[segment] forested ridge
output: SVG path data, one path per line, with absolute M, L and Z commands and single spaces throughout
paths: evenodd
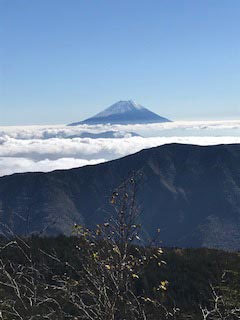
M 187 319 L 202 320 L 234 320 L 240 318 L 240 253 L 214 249 L 196 248 L 164 247 L 161 238 L 161 229 L 157 227 L 153 238 L 146 235 L 139 220 L 141 208 L 137 197 L 141 175 L 134 172 L 115 189 L 108 201 L 113 213 L 108 219 L 90 228 L 86 225 L 75 223 L 72 227 L 71 236 L 45 236 L 38 234 L 23 237 L 16 234 L 7 226 L 2 224 L 5 232 L 0 240 L 0 320 L 35 320 L 39 319 L 58 320 L 64 319 L 109 320 L 158 320 L 174 319 L 183 320 Z
M 33 173 L 17 174 L 0 178 L 0 201 L 1 223 L 9 226 L 14 233 L 24 235 L 43 232 L 47 236 L 62 234 L 71 235 L 73 223 L 82 224 L 92 228 L 96 224 L 105 222 L 113 212 L 107 200 L 111 194 L 128 176 L 132 172 L 138 172 L 141 176 L 137 196 L 138 202 L 141 206 L 139 218 L 143 231 L 148 233 L 151 238 L 154 234 L 157 227 L 161 228 L 161 239 L 166 246 L 191 247 L 207 247 L 228 250 L 240 250 L 239 232 L 240 228 L 240 145 L 197 146 L 180 144 L 170 144 L 145 150 L 123 158 L 101 164 L 68 170 L 60 170 L 48 173 Z

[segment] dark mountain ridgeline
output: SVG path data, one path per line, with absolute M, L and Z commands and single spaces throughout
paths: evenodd
M 141 179 L 137 196 L 141 205 L 141 221 L 143 228 L 148 234 L 153 235 L 159 226 L 161 230 L 161 238 L 165 246 L 194 247 L 211 247 L 235 250 L 240 250 L 240 145 L 223 145 L 203 147 L 190 145 L 171 144 L 142 151 L 120 159 L 97 165 L 68 170 L 61 170 L 48 173 L 34 173 L 16 174 L 0 178 L 0 215 L 2 223 L 8 225 L 15 233 L 26 234 L 44 230 L 44 234 L 53 235 L 61 233 L 70 234 L 74 223 L 84 223 L 90 226 L 106 220 L 108 216 L 106 212 L 110 212 L 109 199 L 113 191 L 132 171 L 141 172 Z

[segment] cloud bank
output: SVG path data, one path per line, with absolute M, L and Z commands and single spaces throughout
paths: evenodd
M 90 160 L 71 158 L 60 158 L 56 160 L 52 160 L 46 159 L 38 161 L 35 161 L 31 159 L 23 158 L 6 157 L 2 157 L 0 160 L 0 170 L 1 176 L 8 175 L 13 173 L 34 172 L 47 172 L 59 169 L 67 169 L 100 163 L 105 161 L 105 159 Z
M 99 163 L 128 155 L 144 149 L 161 145 L 168 143 L 182 143 L 202 145 L 212 145 L 219 144 L 240 143 L 240 121 L 199 121 L 197 122 L 178 122 L 158 124 L 140 125 L 125 125 L 127 126 L 116 125 L 112 126 L 106 125 L 89 126 L 85 125 L 75 127 L 57 126 L 6 127 L 0 127 L 0 176 L 16 173 L 30 171 L 42 171 L 46 172 L 58 169 L 66 169 Z M 113 135 L 108 138 L 81 138 L 82 133 L 97 134 L 113 131 Z M 134 136 L 128 132 L 134 132 L 142 136 Z

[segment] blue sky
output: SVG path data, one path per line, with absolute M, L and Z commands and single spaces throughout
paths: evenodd
M 67 123 L 80 120 L 96 113 L 118 100 L 132 99 L 160 114 L 174 120 L 201 119 L 240 119 L 240 0 L 232 0 L 74 0 L 0 0 L 0 125 Z

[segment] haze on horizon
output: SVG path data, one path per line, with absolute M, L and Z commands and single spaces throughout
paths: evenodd
M 7 125 L 47 124 L 70 123 L 90 117 L 119 100 L 133 100 L 164 117 L 174 120 L 227 119 L 240 119 L 239 103 L 240 99 L 239 81 L 240 75 L 240 47 L 239 36 L 240 22 L 239 18 L 240 4 L 238 0 L 227 1 L 209 0 L 195 1 L 187 0 L 179 1 L 153 0 L 113 2 L 109 0 L 95 1 L 62 0 L 22 1 L 13 1 L 1 0 L 0 5 L 0 126 Z

